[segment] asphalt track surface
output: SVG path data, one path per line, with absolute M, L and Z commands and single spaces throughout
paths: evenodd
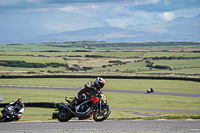
M 191 97 L 200 97 L 200 94 L 184 93 L 177 93 L 165 92 L 161 92 L 147 93 L 144 91 L 125 90 L 116 90 L 108 89 L 104 89 L 103 92 L 107 92 L 120 93 L 139 94 L 150 95 L 161 95 L 174 96 Z M 24 86 L 8 85 L 0 85 L 0 88 L 4 88 L 19 89 L 31 89 L 48 90 L 59 90 L 78 91 L 82 88 L 71 88 L 57 87 L 41 86 Z M 128 110 L 139 110 L 150 111 L 173 112 L 191 113 L 200 113 L 200 111 L 188 110 L 178 110 L 162 109 L 145 109 L 129 108 L 111 108 L 111 109 Z
M 38 132 L 44 133 L 51 132 L 51 133 L 55 132 L 64 133 L 86 133 L 91 132 L 95 133 L 100 132 L 106 133 L 109 132 L 113 133 L 118 132 L 116 133 L 129 132 L 129 133 L 136 132 L 155 132 L 176 133 L 199 133 L 200 131 L 200 121 L 181 121 L 173 120 L 175 121 L 169 120 L 158 120 L 160 121 L 152 120 L 106 120 L 102 122 L 97 122 L 90 120 L 81 121 L 73 120 L 75 121 L 63 122 L 54 121 L 48 122 L 14 122 L 0 123 L 0 133 L 11 133 L 15 132 L 24 133 L 33 133 L 35 132 L 40 133 Z

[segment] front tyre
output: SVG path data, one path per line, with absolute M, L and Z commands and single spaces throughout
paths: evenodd
M 58 120 L 61 122 L 66 122 L 70 120 L 73 116 L 73 115 L 70 111 L 65 108 L 63 108 L 59 111 L 58 116 Z
M 111 111 L 108 105 L 105 105 L 101 107 L 101 111 L 100 112 L 99 108 L 97 108 L 93 115 L 93 119 L 97 122 L 100 122 L 106 119 L 107 117 L 108 119 L 108 115 L 109 116 Z

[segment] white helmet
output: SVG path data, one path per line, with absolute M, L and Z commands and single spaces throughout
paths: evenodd
M 99 77 L 97 77 L 97 79 L 95 81 L 96 85 L 100 88 L 98 89 L 102 89 L 103 88 L 105 84 L 105 80 L 103 78 Z

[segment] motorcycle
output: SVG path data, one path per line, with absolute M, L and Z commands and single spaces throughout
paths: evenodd
M 61 108 L 58 114 L 58 120 L 61 122 L 66 122 L 73 118 L 74 117 L 84 117 L 88 118 L 93 115 L 93 117 L 94 121 L 99 122 L 103 121 L 109 117 L 111 111 L 107 102 L 105 95 L 101 92 L 98 95 L 99 100 L 98 101 L 96 104 L 91 104 L 93 103 L 89 100 L 86 100 L 81 103 L 77 105 L 76 106 L 75 102 L 77 99 L 77 97 L 67 97 L 64 99 L 68 102 L 67 103 L 61 102 L 62 110 Z
M 17 115 L 18 115 L 15 111 L 13 107 L 14 106 L 7 105 L 7 107 L 6 105 L 2 111 L 1 110 L 2 115 L 0 117 L 0 121 L 3 122 L 13 121 L 16 120 Z

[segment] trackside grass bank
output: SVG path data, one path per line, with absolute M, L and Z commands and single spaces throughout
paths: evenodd
M 171 96 L 158 96 L 146 94 L 134 94 L 116 93 L 106 92 L 104 93 L 107 98 L 110 108 L 136 108 L 142 110 L 126 110 L 112 109 L 109 119 L 164 119 L 162 118 L 169 119 L 184 119 L 188 118 L 193 119 L 198 119 L 200 115 L 197 113 L 183 113 L 173 112 L 151 111 L 145 111 L 141 109 L 158 109 L 181 110 L 200 110 L 200 98 Z M 66 96 L 75 96 L 77 92 L 75 91 L 50 90 L 40 90 L 32 89 L 34 90 L 26 89 L 6 89 L 2 88 L 0 90 L 3 95 L 3 102 L 6 103 L 13 101 L 20 97 L 26 102 L 52 102 L 59 103 L 63 101 Z M 52 120 L 52 114 L 59 111 L 57 109 L 43 108 L 34 108 L 26 107 L 25 110 L 22 121 L 27 121 L 48 120 Z M 152 117 L 147 116 L 144 114 L 151 114 Z M 159 114 L 162 116 L 155 116 Z
M 170 120 L 179 119 L 183 120 L 190 119 L 196 120 L 200 119 L 200 115 L 196 114 L 182 113 L 176 113 L 170 114 L 166 112 L 148 112 L 149 114 L 153 114 L 158 113 L 166 115 L 167 116 L 152 116 L 150 117 L 138 115 L 132 114 L 127 113 L 126 110 L 117 110 L 111 109 L 111 113 L 109 117 L 108 116 L 108 120 L 132 120 L 136 119 L 149 120 L 162 119 L 166 119 Z M 58 111 L 57 109 L 41 108 L 34 108 L 26 107 L 25 110 L 24 114 L 23 114 L 21 119 L 19 120 L 22 121 L 46 121 L 55 120 L 57 119 L 52 119 L 53 115 L 53 113 L 57 113 Z M 144 112 L 140 111 L 141 115 L 143 112 L 144 114 L 147 112 Z M 73 120 L 77 120 L 77 118 L 73 118 Z M 1 111 L 4 108 L 0 108 Z M 137 111 L 136 111 L 134 112 L 139 112 Z
M 200 94 L 199 85 L 200 87 L 200 82 L 189 81 L 179 80 L 169 80 L 153 79 L 155 80 L 149 79 L 115 79 L 105 78 L 106 82 L 106 84 L 103 90 L 105 89 L 124 90 L 131 90 L 142 91 L 146 92 L 147 88 L 152 88 L 157 92 L 168 92 L 187 93 L 193 93 Z M 14 78 L 4 79 L 0 78 L 0 85 L 16 85 L 21 86 L 19 85 L 28 86 L 47 86 L 56 87 L 77 88 L 83 88 L 85 83 L 95 80 L 95 76 L 92 78 Z

